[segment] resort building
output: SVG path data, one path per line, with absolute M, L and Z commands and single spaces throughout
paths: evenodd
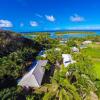
M 64 66 L 66 67 L 70 64 L 72 64 L 76 62 L 77 61 L 72 60 L 72 58 L 70 54 L 62 54 L 63 62 Z
M 79 52 L 79 49 L 76 47 L 72 47 L 71 50 L 72 48 L 72 52 Z
M 44 66 L 46 66 L 47 62 L 47 60 L 39 60 L 35 66 L 33 66 L 33 69 L 25 75 L 24 75 L 20 81 L 19 81 L 18 85 L 20 85 L 20 86 L 29 88 L 30 87 L 40 87 L 42 82 L 43 77 L 45 72 L 45 70 Z
M 82 42 L 82 44 L 91 44 L 93 42 L 89 40 L 86 41 Z

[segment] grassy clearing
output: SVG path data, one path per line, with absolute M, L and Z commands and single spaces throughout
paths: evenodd
M 89 48 L 84 49 L 84 52 L 91 58 L 93 63 L 95 67 L 95 70 L 97 74 L 97 76 L 100 80 L 100 45 L 98 44 L 92 43 L 94 44 L 91 44 L 87 47 Z
M 97 76 L 100 80 L 100 62 L 97 62 L 93 65 L 95 65 L 95 70 L 97 74 Z

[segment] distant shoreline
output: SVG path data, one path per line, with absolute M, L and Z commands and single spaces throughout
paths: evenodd
M 100 32 L 100 30 L 47 30 L 43 31 L 31 31 L 23 32 L 25 31 L 21 32 L 17 32 L 20 33 L 21 33 L 25 34 L 26 32 L 26 34 L 29 33 L 44 32 L 66 32 L 67 31 L 72 32 L 70 31 L 79 32 L 98 32 L 96 31 Z
M 96 32 L 92 32 L 84 31 L 66 31 L 64 32 L 57 32 L 54 34 L 58 35 L 71 34 L 96 34 Z

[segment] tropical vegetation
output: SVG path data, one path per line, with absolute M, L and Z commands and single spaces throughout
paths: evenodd
M 69 39 L 65 42 L 62 45 L 61 40 L 57 39 L 54 39 L 50 38 L 48 34 L 40 34 L 33 38 L 31 40 L 24 37 L 20 34 L 17 34 L 13 32 L 7 31 L 1 31 L 0 34 L 0 99 L 3 100 L 55 100 L 90 100 L 94 98 L 94 94 L 96 96 L 96 100 L 98 100 L 99 97 L 100 99 L 100 72 L 99 74 L 100 66 L 100 43 L 100 36 L 92 36 L 81 38 L 73 38 Z M 45 67 L 45 75 L 41 87 L 37 88 L 31 87 L 27 92 L 24 88 L 17 86 L 18 79 L 23 76 L 23 75 L 29 71 L 29 68 L 33 61 L 39 59 L 43 60 L 44 59 L 48 60 L 48 64 Z M 73 59 L 77 62 L 75 63 L 71 64 L 67 67 L 65 67 L 63 63 L 62 54 L 71 54 Z M 84 40 L 89 40 L 93 42 L 94 43 L 86 45 L 86 48 L 81 49 L 80 46 Z M 44 52 L 46 56 L 44 57 L 39 56 L 38 53 L 42 50 L 46 51 Z M 73 47 L 77 47 L 79 50 L 79 52 L 75 53 L 70 49 Z

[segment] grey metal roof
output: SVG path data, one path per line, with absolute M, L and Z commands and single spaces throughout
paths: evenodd
M 40 86 L 44 75 L 45 69 L 45 68 L 41 66 L 45 66 L 47 64 L 47 60 L 39 60 L 36 65 L 37 66 L 33 67 L 33 69 L 25 75 L 24 75 L 20 81 L 19 81 L 18 85 L 22 86 L 31 87 L 39 87 Z

